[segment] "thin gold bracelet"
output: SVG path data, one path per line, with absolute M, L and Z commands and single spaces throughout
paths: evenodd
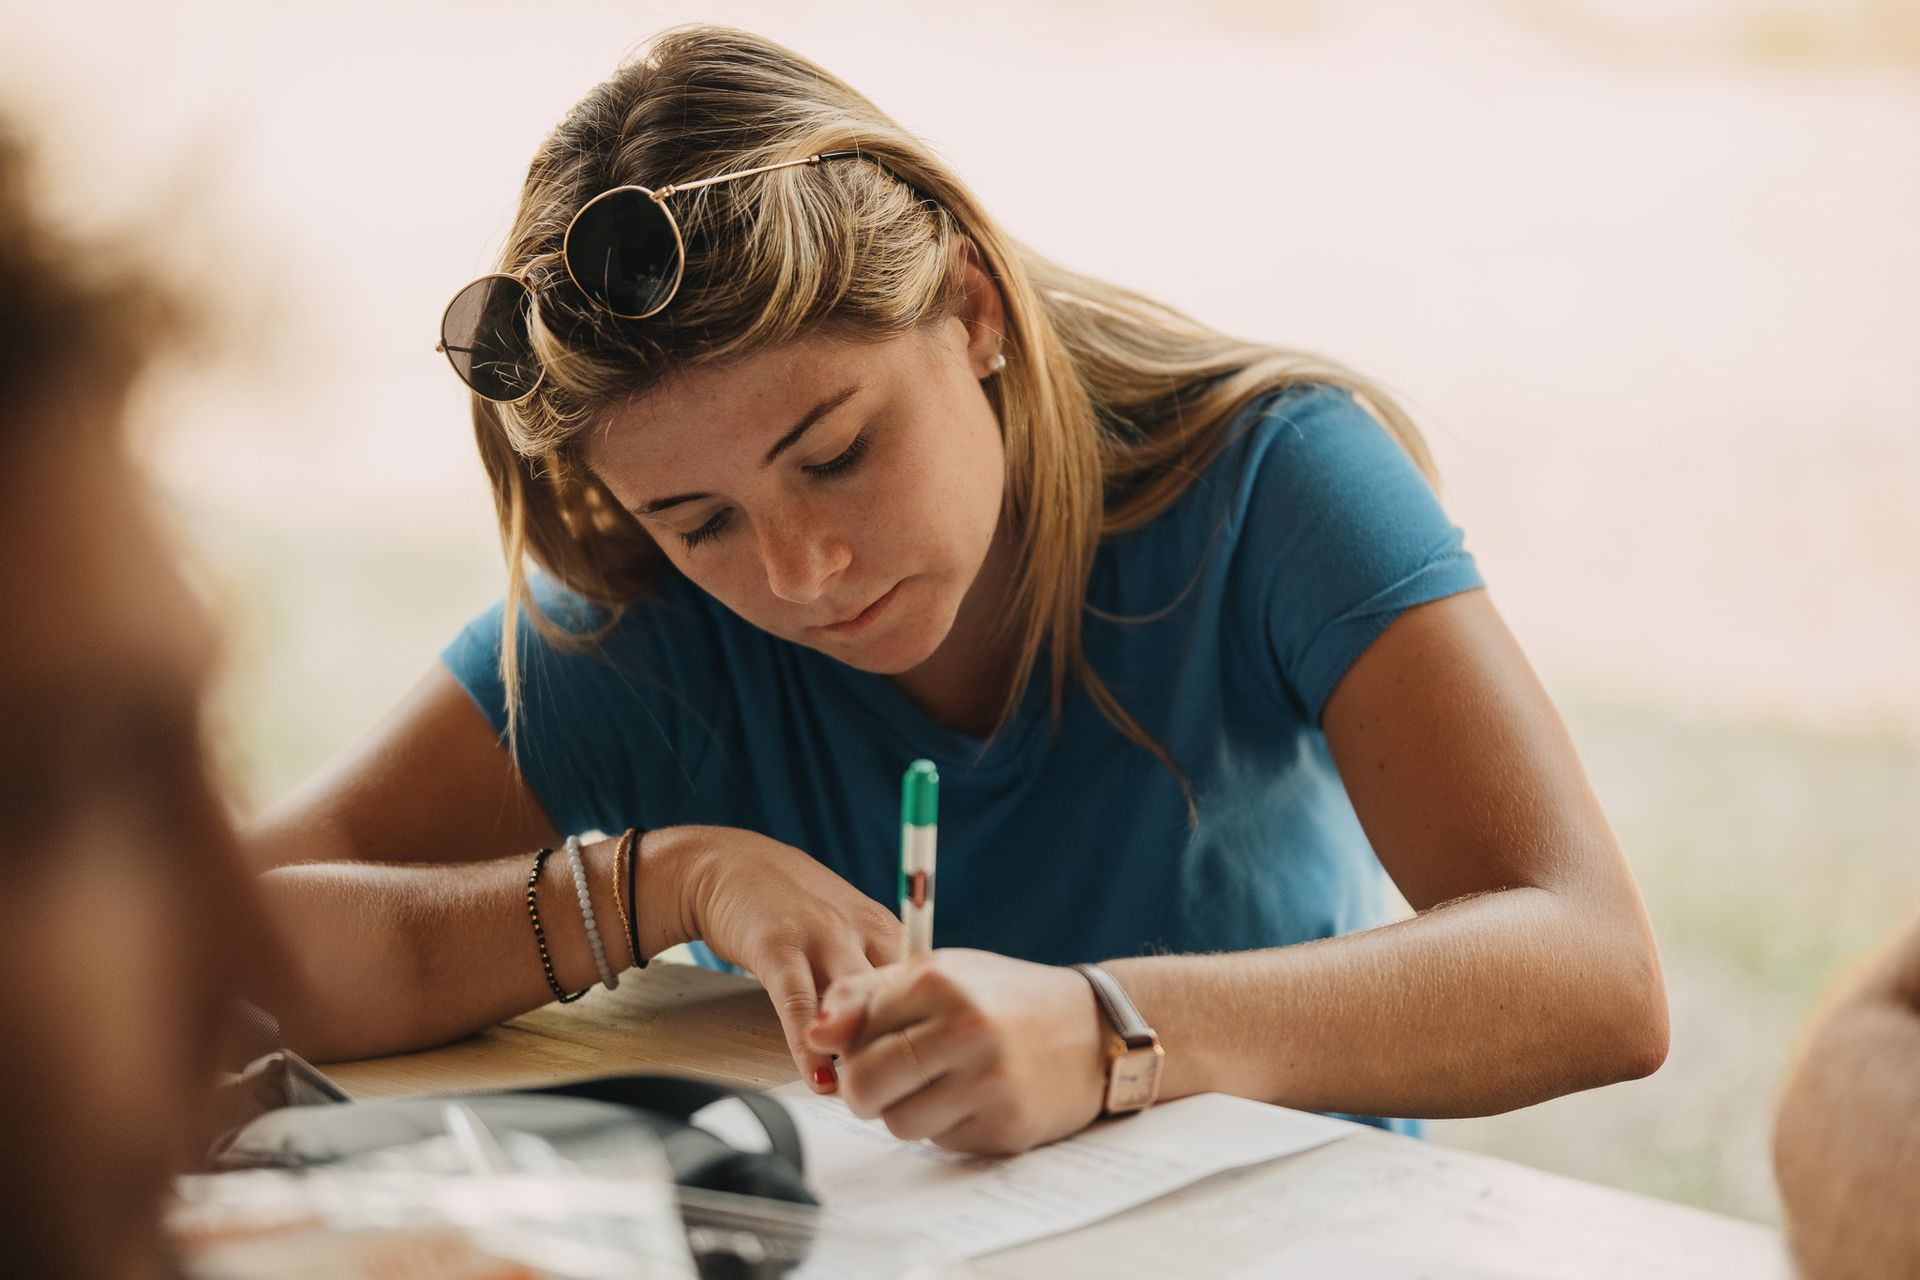
M 613 870 L 613 896 L 616 913 L 620 920 L 630 953 L 638 963 L 638 951 L 635 934 L 636 922 L 630 918 L 628 910 L 623 908 L 620 887 L 627 859 L 637 855 L 636 840 L 637 828 L 629 828 L 616 847 L 615 864 Z

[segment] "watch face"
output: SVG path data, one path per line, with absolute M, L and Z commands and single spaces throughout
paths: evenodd
M 1110 1066 L 1106 1106 L 1107 1111 L 1117 1113 L 1139 1110 L 1151 1104 L 1157 1096 L 1164 1051 L 1157 1043 L 1143 1048 L 1122 1051 L 1113 1058 Z

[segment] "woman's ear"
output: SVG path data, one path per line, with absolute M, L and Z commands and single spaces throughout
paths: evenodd
M 975 377 L 983 379 L 999 371 L 1005 364 L 1005 314 L 1004 301 L 997 283 L 990 276 L 977 246 L 969 237 L 957 237 L 954 252 L 956 257 L 955 270 L 962 287 L 958 316 L 966 331 L 967 357 Z

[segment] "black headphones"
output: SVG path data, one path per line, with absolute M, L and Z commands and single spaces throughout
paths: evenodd
M 804 1211 L 819 1204 L 806 1184 L 799 1130 L 779 1103 L 759 1093 L 695 1079 L 658 1075 L 619 1075 L 526 1090 L 431 1095 L 353 1102 L 311 1090 L 256 1118 L 215 1146 L 210 1163 L 215 1170 L 313 1167 L 431 1139 L 446 1133 L 446 1104 L 457 1101 L 490 1130 L 538 1137 L 560 1156 L 590 1166 L 597 1157 L 626 1150 L 636 1129 L 647 1131 L 663 1151 L 679 1189 L 681 1214 L 702 1280 L 769 1280 L 786 1274 L 805 1259 L 813 1241 L 813 1218 Z M 745 1150 L 692 1123 L 691 1117 L 706 1106 L 728 1098 L 744 1104 L 766 1131 L 770 1150 Z M 796 1212 L 781 1215 L 779 1232 L 758 1231 L 724 1196 L 742 1196 L 784 1202 Z M 717 1200 L 701 1199 L 704 1193 L 726 1193 Z

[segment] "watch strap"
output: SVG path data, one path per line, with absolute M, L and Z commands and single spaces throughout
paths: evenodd
M 1111 1027 L 1129 1049 L 1147 1048 L 1158 1043 L 1158 1038 L 1118 982 L 1105 970 L 1094 964 L 1075 964 L 1070 967 L 1079 972 L 1089 981 Z

